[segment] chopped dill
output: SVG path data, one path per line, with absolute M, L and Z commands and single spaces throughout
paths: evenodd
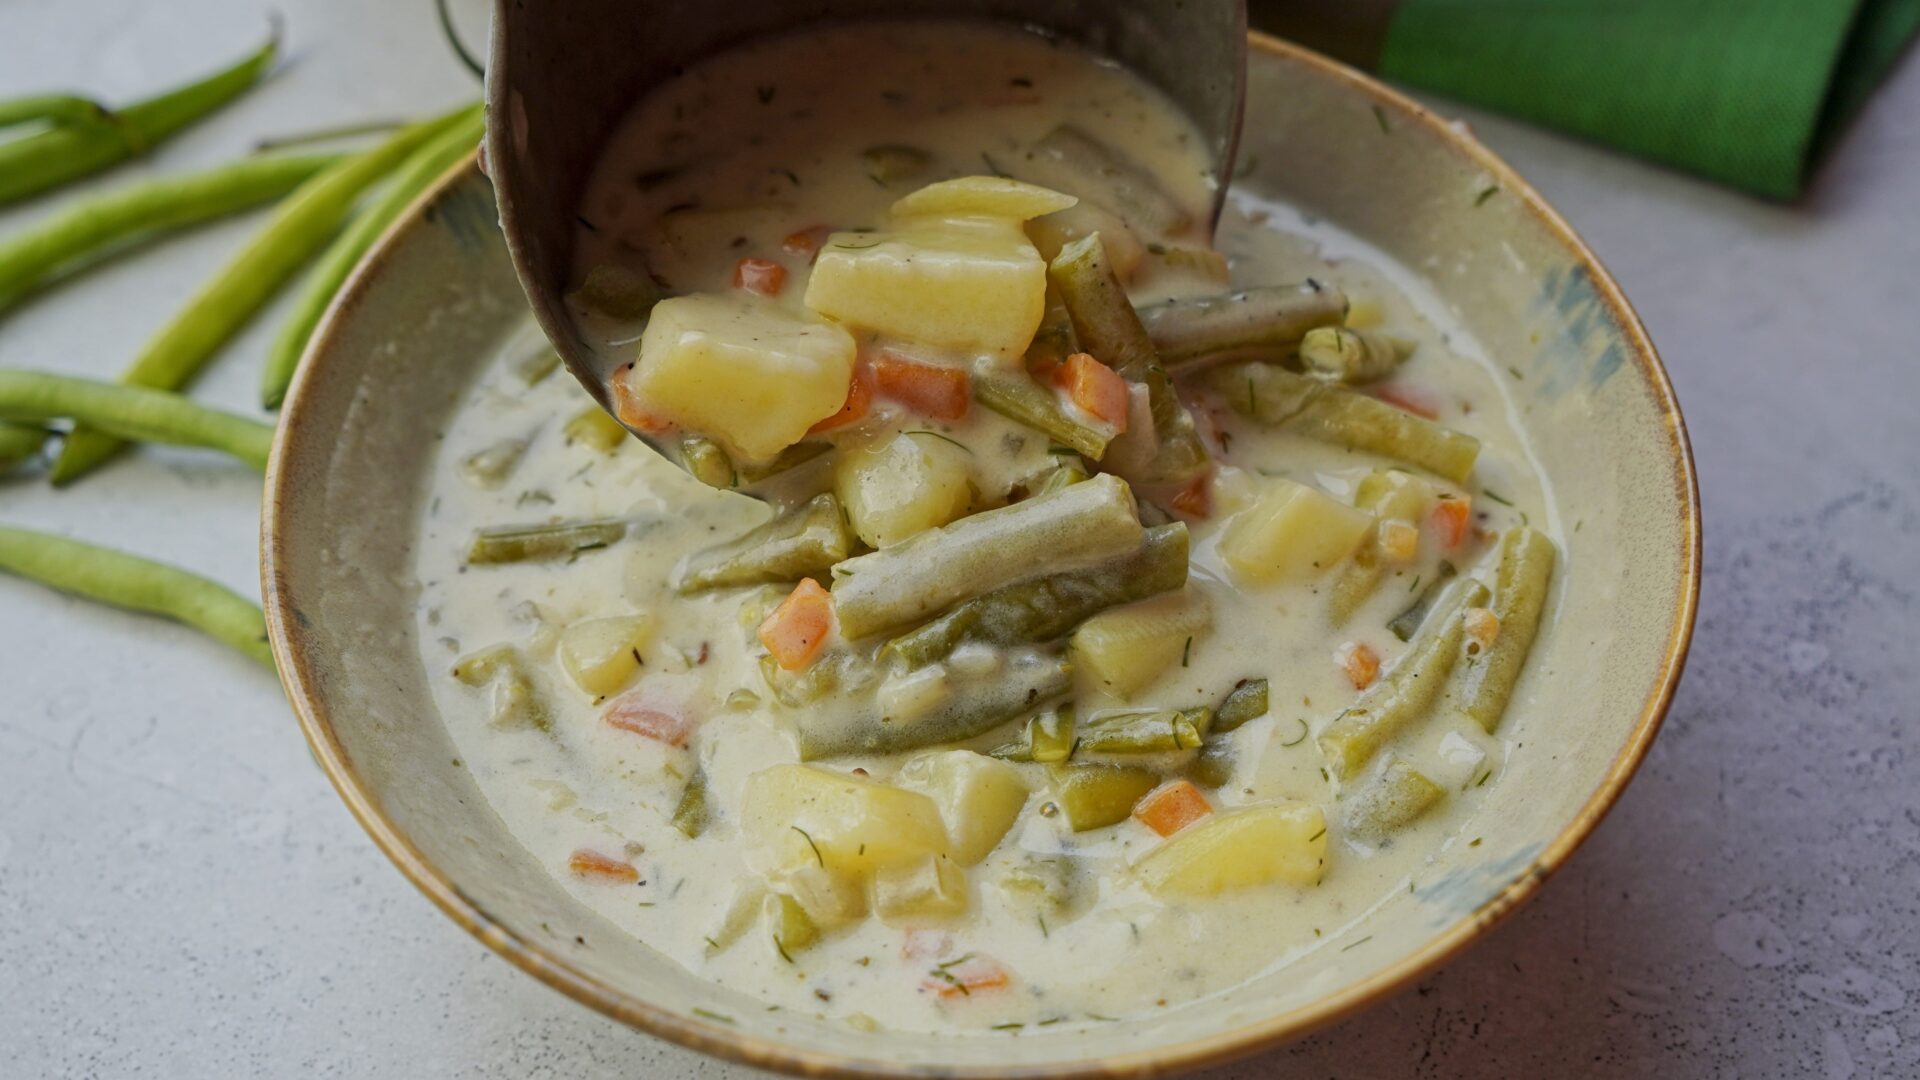
M 696 1006 L 690 1010 L 696 1015 L 717 1022 L 733 1025 L 737 1023 L 732 1017 Z
M 1384 134 L 1390 134 L 1391 130 L 1384 110 L 1379 105 L 1375 104 L 1370 107 L 1380 131 Z
M 1367 935 L 1341 948 L 1341 952 L 1349 951 L 1371 940 L 1372 935 Z
M 1310 733 L 1309 727 L 1304 718 L 1295 718 L 1300 727 L 1299 735 L 1289 741 L 1278 744 L 1283 748 L 1295 746 L 1305 741 Z
M 1474 203 L 1476 207 L 1483 205 L 1496 194 L 1500 190 L 1499 185 L 1495 184 L 1482 189 L 1475 198 Z
M 1491 499 L 1505 506 L 1512 507 L 1515 505 L 1509 499 L 1490 489 L 1482 488 L 1482 494 Z
M 808 832 L 796 825 L 790 826 L 793 831 L 797 832 L 805 838 L 816 859 L 819 866 L 824 868 L 824 860 L 818 848 L 813 839 Z

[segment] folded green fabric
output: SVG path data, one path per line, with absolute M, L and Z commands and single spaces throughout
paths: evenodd
M 1771 197 L 1798 196 L 1819 156 L 1886 74 L 1920 26 L 1920 0 L 1251 0 L 1254 24 L 1402 82 L 1534 121 Z

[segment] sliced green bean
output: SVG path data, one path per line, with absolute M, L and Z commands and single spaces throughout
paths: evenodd
M 115 116 L 98 102 L 86 97 L 70 94 L 51 93 L 25 96 L 0 101 L 0 128 L 30 122 L 42 122 L 57 126 L 67 125 L 78 126 L 111 124 Z
M 114 550 L 54 535 L 0 526 L 0 571 L 8 572 L 81 597 L 114 606 L 170 618 L 193 627 L 265 665 L 273 667 L 263 614 L 257 605 L 221 585 L 187 571 Z
M 1055 128 L 1028 149 L 1017 171 L 1020 177 L 1101 203 L 1138 228 L 1149 233 L 1168 234 L 1181 232 L 1191 224 L 1191 217 L 1159 184 L 1152 174 L 1131 159 L 1070 124 Z
M 1072 568 L 1138 549 L 1145 538 L 1131 491 L 1120 478 L 1105 475 L 931 529 L 897 545 L 838 563 L 833 569 L 832 591 L 841 633 L 853 641 L 921 621 L 957 603 L 1023 579 Z
M 1441 560 L 1435 573 L 1411 604 L 1388 623 L 1388 629 L 1402 642 L 1410 640 L 1419 629 L 1427 617 L 1430 610 L 1457 571 L 1451 561 Z
M 1392 374 L 1413 349 L 1413 342 L 1383 334 L 1339 326 L 1321 326 L 1308 331 L 1299 342 L 1299 358 L 1309 372 L 1350 384 L 1373 382 Z
M 1355 507 L 1375 514 L 1376 522 L 1370 527 L 1350 559 L 1342 565 L 1329 592 L 1329 613 L 1334 626 L 1343 625 L 1358 607 L 1374 593 L 1384 579 L 1386 566 L 1381 560 L 1379 546 L 1379 523 L 1390 520 L 1411 523 L 1421 515 L 1434 494 L 1431 485 L 1425 480 L 1398 469 L 1373 470 L 1359 483 L 1355 495 Z
M 683 595 L 716 588 L 791 581 L 824 572 L 847 557 L 855 542 L 840 503 L 832 493 L 824 493 L 731 541 L 687 556 L 676 574 L 675 587 Z
M 913 668 L 941 660 L 965 643 L 1011 646 L 1056 640 L 1099 611 L 1181 588 L 1188 574 L 1189 535 L 1183 522 L 1148 529 L 1140 547 L 1091 566 L 1016 583 L 973 598 L 911 632 L 887 642 L 879 655 Z
M 1030 722 L 1028 728 L 1030 761 L 1051 764 L 1067 761 L 1075 748 L 1075 716 L 1071 703 L 1040 712 Z
M 1054 802 L 1065 815 L 1071 830 L 1080 832 L 1116 824 L 1126 820 L 1139 800 L 1159 783 L 1159 776 L 1146 769 L 1105 765 L 1058 765 L 1050 768 Z
M 818 708 L 800 711 L 795 718 L 802 761 L 853 754 L 888 754 L 965 741 L 987 733 L 1013 719 L 1062 697 L 1072 688 L 1069 665 L 1055 657 L 1028 655 L 1015 657 L 990 677 L 970 682 L 928 712 L 908 720 L 891 719 L 874 710 L 855 707 L 844 710 Z
M 475 530 L 465 561 L 473 566 L 574 557 L 585 552 L 606 547 L 624 538 L 628 529 L 627 521 L 604 520 L 525 526 L 513 526 Z
M 425 189 L 477 147 L 484 125 L 484 111 L 478 103 L 459 113 L 434 136 L 411 151 L 399 165 L 380 195 L 361 210 L 320 256 L 301 283 L 278 335 L 269 347 L 262 376 L 262 403 L 267 410 L 279 408 L 313 331 L 345 280 L 373 244 Z
M 0 244 L 0 311 L 6 310 L 39 289 L 156 236 L 247 209 L 282 196 L 340 159 L 340 155 L 314 154 L 251 158 L 195 173 L 132 183 L 110 192 L 76 199 L 52 214 L 8 235 Z
M 267 43 L 236 64 L 194 82 L 114 111 L 111 122 L 57 126 L 0 144 L 0 207 L 97 171 L 145 151 L 249 89 L 269 69 L 278 53 L 278 27 Z
M 535 685 L 520 651 L 512 645 L 499 644 L 461 658 L 455 662 L 452 673 L 463 684 L 476 688 L 491 687 L 490 725 L 500 728 L 530 727 L 545 732 L 551 731 L 552 715 L 550 706 Z
M 1346 809 L 1345 819 L 1349 833 L 1367 839 L 1380 840 L 1422 816 L 1446 798 L 1448 794 L 1442 787 L 1398 757 L 1389 755 L 1380 773 L 1353 796 Z
M 1266 286 L 1213 296 L 1167 301 L 1140 309 L 1139 317 L 1166 367 L 1177 370 L 1242 353 L 1276 354 L 1292 350 L 1315 328 L 1338 324 L 1346 315 L 1349 301 L 1341 290 L 1312 280 L 1298 285 Z
M 1186 769 L 1187 776 L 1196 783 L 1209 788 L 1218 788 L 1231 780 L 1235 768 L 1237 755 L 1230 741 L 1225 739 L 1210 738 Z
M 1214 710 L 1205 707 L 1189 709 L 1112 709 L 1095 712 L 1079 730 L 1079 752 L 1112 755 L 1154 755 L 1174 753 L 1200 748 L 1211 725 Z
M 148 343 L 120 381 L 169 390 L 182 388 L 310 256 L 322 248 L 346 218 L 361 192 L 393 169 L 417 148 L 465 115 L 465 109 L 409 127 L 368 151 L 344 159 L 301 185 L 276 210 L 272 218 L 226 263 Z M 111 458 L 124 444 L 106 433 L 80 427 L 68 437 L 50 475 L 55 484 L 69 483 Z
M 1091 475 L 1082 458 L 1076 455 L 1068 458 L 1046 473 L 1039 484 L 1033 490 L 1032 494 L 1046 494 L 1089 479 Z
M 671 824 L 689 839 L 696 839 L 704 832 L 710 821 L 711 811 L 708 799 L 708 784 L 705 770 L 697 767 L 685 786 L 671 818 Z
M 983 370 L 974 373 L 971 382 L 974 400 L 990 410 L 1035 430 L 1054 442 L 1095 461 L 1102 459 L 1113 436 L 1112 431 L 1091 426 L 1068 413 L 1056 393 L 1024 374 Z
M 681 440 L 680 449 L 682 463 L 691 476 L 710 487 L 722 490 L 733 488 L 738 482 L 737 472 L 730 457 L 718 443 L 704 436 L 688 435 Z
M 1459 484 L 1470 478 L 1479 450 L 1479 440 L 1352 390 L 1268 364 L 1253 362 L 1221 366 L 1208 374 L 1208 383 L 1234 410 L 1261 423 L 1283 427 L 1314 439 L 1381 455 L 1430 472 Z
M 1266 678 L 1240 680 L 1215 709 L 1211 731 L 1216 734 L 1230 732 L 1267 713 L 1270 706 L 1269 684 Z
M 1495 639 L 1483 652 L 1464 658 L 1455 694 L 1460 709 L 1491 734 L 1499 724 L 1533 644 L 1545 604 L 1556 558 L 1554 543 L 1543 534 L 1529 527 L 1513 528 L 1503 535 L 1496 579 L 1493 610 L 1499 621 Z
M 1357 774 L 1394 734 L 1428 712 L 1456 661 L 1464 631 L 1462 616 L 1467 608 L 1484 605 L 1489 595 L 1485 585 L 1469 580 L 1453 588 L 1419 636 L 1391 670 L 1359 696 L 1356 702 L 1325 728 L 1317 741 L 1334 774 L 1344 780 Z
M 885 185 L 923 175 L 931 165 L 931 156 L 926 150 L 896 143 L 869 147 L 862 154 L 868 176 L 877 183 Z
M 255 420 L 199 406 L 181 395 L 159 390 L 32 371 L 0 370 L 0 420 L 34 422 L 67 419 L 131 440 L 208 448 L 224 452 L 264 472 L 273 436 L 273 427 Z

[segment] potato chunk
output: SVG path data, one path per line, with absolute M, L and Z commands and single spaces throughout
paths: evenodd
M 742 826 L 751 846 L 763 856 L 786 864 L 797 841 L 806 845 L 821 866 L 852 874 L 903 863 L 945 851 L 947 842 L 939 809 L 929 796 L 866 779 L 803 765 L 779 765 L 758 772 L 747 778 L 742 803 Z
M 764 463 L 805 436 L 811 426 L 837 412 L 845 400 L 854 365 L 855 342 L 840 326 L 806 319 L 768 301 L 750 296 L 688 295 L 659 302 L 643 334 L 639 358 L 627 378 L 630 391 L 648 416 L 713 438 L 738 460 Z
M 965 913 L 969 905 L 967 873 L 947 856 L 935 854 L 879 871 L 874 878 L 874 910 L 884 921 L 948 917 Z
M 1100 681 L 1106 688 L 1127 699 L 1185 657 L 1191 643 L 1199 642 L 1212 628 L 1212 613 L 1206 595 L 1190 585 L 1181 590 L 1103 612 L 1090 618 L 1077 629 L 1070 640 L 1070 654 L 1076 669 Z
M 1134 868 L 1149 890 L 1159 896 L 1208 897 L 1229 890 L 1278 882 L 1309 886 L 1321 879 L 1328 833 L 1321 809 L 1307 803 L 1284 803 L 1243 809 L 1219 815 L 1180 832 L 1148 854 Z
M 1020 354 L 1031 340 L 1043 314 L 1046 283 L 1044 260 L 1016 225 L 1009 219 L 994 227 L 916 226 L 895 232 L 835 233 L 819 253 L 805 295 L 806 306 L 820 314 L 924 345 L 1006 356 Z
M 655 621 L 645 614 L 585 620 L 571 624 L 560 634 L 559 651 L 562 666 L 580 689 L 596 697 L 603 697 L 619 690 L 641 666 L 641 652 L 652 642 Z
M 1364 537 L 1373 520 L 1371 514 L 1346 505 L 1318 489 L 1288 480 L 1272 479 L 1262 484 L 1252 503 L 1228 521 L 1218 549 L 1232 572 L 1246 581 L 1264 583 L 1310 577 L 1331 568 L 1347 556 Z
M 987 217 L 1020 222 L 1073 207 L 1078 200 L 1073 196 L 1006 177 L 973 175 L 932 183 L 896 201 L 890 210 L 897 222 L 905 224 L 920 219 L 947 219 Z
M 970 751 L 954 750 L 925 755 L 908 762 L 902 769 L 902 778 L 926 790 L 936 802 L 946 826 L 951 858 L 961 866 L 976 865 L 995 848 L 1014 823 L 1028 799 L 1029 790 L 1019 770 L 1005 762 Z
M 873 548 L 885 548 L 931 528 L 941 526 L 964 516 L 972 501 L 971 468 L 968 452 L 930 432 L 902 433 L 881 444 L 845 453 L 837 462 L 834 472 L 835 490 L 858 536 Z

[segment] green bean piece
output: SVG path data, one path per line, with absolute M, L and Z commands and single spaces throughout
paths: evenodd
M 1388 623 L 1388 629 L 1402 642 L 1410 640 L 1419 629 L 1436 601 L 1449 582 L 1458 572 L 1450 561 L 1442 560 L 1438 565 L 1434 575 L 1411 604 Z
M 483 489 L 492 489 L 500 487 L 518 466 L 529 446 L 528 440 L 520 438 L 506 438 L 468 456 L 461 462 L 460 473 L 472 484 Z
M 1058 916 L 1066 914 L 1072 908 L 1077 892 L 1076 881 L 1078 877 L 1072 856 L 1023 854 L 1018 861 L 1006 867 L 995 883 L 1009 897 Z
M 141 241 L 250 208 L 280 197 L 339 159 L 340 155 L 314 154 L 251 158 L 199 172 L 133 183 L 103 194 L 79 198 L 0 241 L 0 312 L 12 307 L 39 289 L 127 250 Z
M 841 633 L 851 641 L 919 622 L 961 602 L 1027 578 L 1070 569 L 1139 549 L 1145 537 L 1130 488 L 1117 477 L 1105 475 L 928 530 L 892 547 L 841 562 L 833 568 L 832 592 Z
M 809 709 L 795 716 L 801 761 L 855 754 L 888 754 L 965 741 L 985 734 L 1019 716 L 1059 699 L 1071 690 L 1071 670 L 1065 662 L 1055 657 L 1029 655 L 1016 657 L 990 677 L 968 682 L 938 705 L 911 720 L 891 719 L 872 709 Z
M 1197 784 L 1210 788 L 1217 788 L 1231 781 L 1236 762 L 1236 755 L 1229 740 L 1210 738 L 1186 769 L 1187 776 Z
M 1155 772 L 1138 768 L 1104 765 L 1055 765 L 1048 770 L 1054 791 L 1053 801 L 1065 815 L 1071 830 L 1081 832 L 1116 824 L 1126 820 L 1139 800 L 1160 783 Z
M 1024 364 L 1030 372 L 1047 370 L 1063 362 L 1078 349 L 1071 317 L 1057 290 L 1049 285 L 1046 294 L 1042 320 L 1024 355 Z
M 279 408 L 315 327 L 352 270 L 388 227 L 433 183 L 476 148 L 483 132 L 484 112 L 477 103 L 459 113 L 429 140 L 418 145 L 401 161 L 380 195 L 359 211 L 319 257 L 300 284 L 278 335 L 269 347 L 262 375 L 262 404 L 269 410 Z
M 925 150 L 911 146 L 896 144 L 887 144 L 870 147 L 862 152 L 868 177 L 883 186 L 917 177 L 925 173 L 931 164 L 931 157 Z
M 1311 330 L 1340 323 L 1348 309 L 1348 298 L 1337 288 L 1311 280 L 1297 285 L 1266 286 L 1212 296 L 1167 301 L 1140 309 L 1139 318 L 1167 368 L 1178 370 L 1239 354 L 1280 354 L 1294 349 Z
M 1465 657 L 1454 695 L 1461 709 L 1491 735 L 1498 726 L 1534 642 L 1557 556 L 1553 542 L 1541 533 L 1525 526 L 1508 530 L 1503 537 L 1496 578 L 1494 612 L 1499 621 L 1496 637 L 1482 653 Z
M 328 126 L 259 139 L 253 145 L 254 152 L 262 153 L 281 149 L 333 142 L 367 135 L 388 133 L 403 126 L 406 121 L 394 119 L 376 119 Z
M 1334 626 L 1342 626 L 1379 587 L 1386 568 L 1380 557 L 1378 523 L 1393 520 L 1411 523 L 1423 513 L 1434 494 L 1431 483 L 1402 470 L 1385 469 L 1371 471 L 1357 486 L 1354 505 L 1375 515 L 1376 523 L 1370 526 L 1349 560 L 1343 563 L 1329 591 L 1329 614 Z
M 680 445 L 681 460 L 688 473 L 700 482 L 717 489 L 726 490 L 735 486 L 738 479 L 737 472 L 731 458 L 718 443 L 704 436 L 688 435 L 682 438 Z
M 1361 694 L 1354 704 L 1328 725 L 1316 740 L 1335 775 L 1344 780 L 1357 774 L 1390 737 L 1429 711 L 1456 661 L 1463 634 L 1463 614 L 1467 608 L 1484 605 L 1489 595 L 1485 585 L 1469 580 L 1453 588 L 1415 642 L 1389 672 Z
M 114 111 L 108 123 L 59 125 L 0 144 L 0 207 L 100 170 L 149 149 L 252 87 L 272 64 L 278 53 L 278 27 L 267 43 L 236 64 L 194 82 Z
M 1113 436 L 1111 431 L 1088 424 L 1070 414 L 1054 392 L 1025 374 L 988 371 L 983 369 L 974 373 L 971 382 L 974 400 L 990 410 L 1037 431 L 1052 441 L 1095 461 L 1102 459 Z
M 1106 206 L 1135 227 L 1150 233 L 1169 234 L 1181 232 L 1192 224 L 1191 215 L 1162 188 L 1152 174 L 1138 163 L 1072 125 L 1061 125 L 1029 147 L 1016 171 L 1022 178 L 1089 199 Z
M 613 544 L 626 536 L 628 524 L 618 519 L 523 526 L 512 526 L 476 530 L 465 560 L 470 565 L 488 565 L 569 558 Z
M 855 541 L 839 502 L 831 492 L 822 494 L 727 543 L 692 554 L 684 560 L 676 576 L 675 589 L 683 595 L 717 588 L 796 581 L 803 577 L 822 573 L 846 558 Z
M 825 653 L 804 669 L 794 672 L 785 671 L 769 656 L 763 656 L 760 663 L 763 679 L 777 701 L 790 708 L 802 708 L 814 705 L 831 695 L 854 697 L 878 681 L 881 672 L 855 654 L 840 650 Z
M 1442 787 L 1397 756 L 1389 755 L 1380 773 L 1355 794 L 1347 806 L 1345 817 L 1348 833 L 1365 839 L 1380 840 L 1422 816 L 1446 798 L 1448 794 Z
M 1140 547 L 1089 566 L 1012 584 L 974 598 L 882 647 L 881 658 L 913 668 L 942 660 L 963 644 L 973 643 L 1012 646 L 1057 640 L 1097 612 L 1181 588 L 1188 577 L 1189 534 L 1184 523 L 1171 523 L 1146 531 Z
M 549 705 L 534 684 L 519 650 L 512 645 L 498 644 L 461 658 L 453 665 L 452 674 L 463 684 L 476 688 L 491 687 L 490 724 L 497 728 L 530 728 L 550 733 L 552 719 Z
M 1269 684 L 1266 678 L 1241 679 L 1214 710 L 1212 732 L 1217 734 L 1230 732 L 1267 713 L 1270 705 Z
M 166 390 L 179 389 L 189 382 L 223 344 L 241 329 L 308 258 L 323 247 L 345 219 L 362 191 L 392 170 L 416 148 L 465 115 L 464 108 L 438 119 L 410 126 L 368 151 L 344 159 L 308 180 L 278 206 L 271 219 L 225 264 L 149 342 L 120 378 L 123 382 Z M 57 484 L 69 483 L 111 458 L 124 444 L 107 433 L 78 427 L 67 439 L 49 477 Z
M 1079 752 L 1116 755 L 1154 755 L 1175 753 L 1200 748 L 1212 723 L 1212 708 L 1188 709 L 1112 709 L 1093 713 L 1078 734 Z
M 1040 712 L 1030 722 L 1028 728 L 1031 761 L 1050 764 L 1066 761 L 1071 755 L 1075 745 L 1075 718 L 1071 703 Z
M 708 781 L 704 769 L 696 768 L 686 784 L 671 817 L 671 824 L 689 839 L 696 839 L 704 832 L 710 821 L 711 811 L 708 800 Z
M 1237 412 L 1264 424 L 1284 427 L 1308 437 L 1360 451 L 1378 454 L 1428 471 L 1456 483 L 1465 483 L 1472 473 L 1479 450 L 1479 440 L 1355 391 L 1267 364 L 1254 362 L 1226 365 L 1209 372 L 1208 383 Z
M 33 422 L 66 419 L 130 440 L 209 448 L 226 453 L 264 472 L 273 438 L 273 427 L 255 420 L 203 407 L 180 395 L 166 391 L 32 371 L 0 370 L 0 420 Z
M 1156 441 L 1155 454 L 1141 479 L 1169 483 L 1183 481 L 1205 466 L 1208 459 L 1192 421 L 1109 261 L 1097 232 L 1065 245 L 1048 267 L 1048 279 L 1063 300 L 1080 347 L 1130 381 L 1146 385 Z
M 616 264 L 607 263 L 594 266 L 581 284 L 567 295 L 570 302 L 591 312 L 623 320 L 637 320 L 645 318 L 665 293 L 652 279 Z
M 170 618 L 196 628 L 224 644 L 272 668 L 274 663 L 267 641 L 264 617 L 259 607 L 224 586 L 184 570 L 114 550 L 53 535 L 18 528 L 0 527 L 0 570 L 76 595 L 109 605 Z
M 51 93 L 18 97 L 0 102 L 0 128 L 30 122 L 42 122 L 56 126 L 77 126 L 111 124 L 115 121 L 114 114 L 93 99 L 71 94 Z
M 568 444 L 580 443 L 604 453 L 613 453 L 632 437 L 631 433 L 612 416 L 596 404 L 590 404 L 575 414 L 563 427 L 563 433 Z
M 1308 331 L 1299 342 L 1299 358 L 1309 372 L 1349 384 L 1359 384 L 1377 381 L 1392 374 L 1413 349 L 1413 342 L 1383 334 L 1338 326 L 1321 326 Z
M 1054 468 L 1048 471 L 1034 490 L 1033 494 L 1047 494 L 1088 479 L 1092 476 L 1081 457 L 1075 455 L 1064 460 Z
M 539 348 L 516 361 L 513 365 L 513 371 L 529 386 L 537 385 L 559 368 L 561 361 L 558 353 L 550 346 L 543 343 Z
M 48 430 L 37 426 L 0 421 L 0 473 L 3 473 L 31 457 L 38 454 L 51 434 Z

